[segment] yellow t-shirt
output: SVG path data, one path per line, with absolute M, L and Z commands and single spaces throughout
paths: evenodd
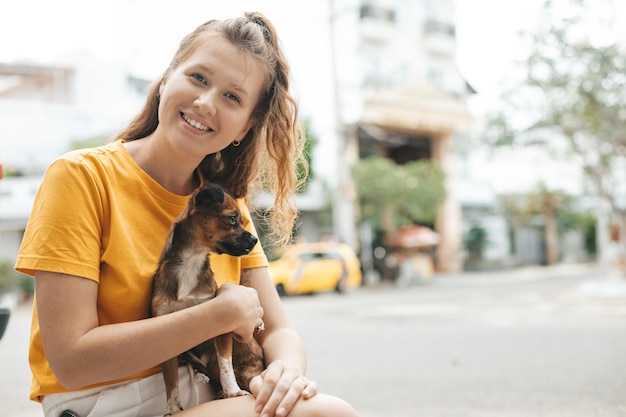
M 70 152 L 57 160 L 47 169 L 35 200 L 16 263 L 16 269 L 32 276 L 36 270 L 56 272 L 84 277 L 96 281 L 99 285 L 97 304 L 100 325 L 146 319 L 149 315 L 149 304 L 151 292 L 151 280 L 172 221 L 186 206 L 189 197 L 176 195 L 164 189 L 138 166 L 128 153 L 120 140 L 101 147 Z M 68 391 L 59 384 L 46 359 L 39 332 L 37 309 L 33 307 L 29 360 L 33 376 L 31 399 L 38 401 L 48 394 Z M 211 266 L 219 285 L 225 282 L 239 283 L 241 269 L 267 266 L 267 258 L 258 243 L 250 255 L 240 258 L 223 255 L 210 255 Z M 239 203 L 244 219 L 243 226 L 252 233 L 256 232 L 245 203 L 241 199 Z M 158 372 L 159 366 L 123 379 L 128 380 L 146 376 Z

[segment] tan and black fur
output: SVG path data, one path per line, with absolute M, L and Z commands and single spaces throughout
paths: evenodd
M 151 316 L 160 316 L 211 300 L 216 295 L 217 287 L 209 261 L 208 253 L 227 254 L 233 256 L 246 256 L 257 243 L 257 238 L 242 228 L 240 211 L 234 198 L 217 185 L 208 183 L 203 185 L 192 195 L 186 208 L 173 223 L 166 241 L 153 281 L 153 292 L 151 306 Z M 215 338 L 199 345 L 177 357 L 162 364 L 167 400 L 167 417 L 182 410 L 178 386 L 178 370 L 179 360 L 186 360 L 200 373 L 206 375 L 216 391 L 224 398 L 249 394 L 249 380 L 262 372 L 264 365 L 262 348 L 254 341 L 249 344 L 239 343 L 227 334 Z

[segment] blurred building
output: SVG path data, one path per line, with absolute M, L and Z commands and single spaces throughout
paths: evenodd
M 336 100 L 337 122 L 339 126 L 340 159 L 337 170 L 340 180 L 336 198 L 335 224 L 345 228 L 337 231 L 343 240 L 351 243 L 356 241 L 354 224 L 348 224 L 342 219 L 355 218 L 356 195 L 348 173 L 349 166 L 359 159 L 372 155 L 386 156 L 399 164 L 426 158 L 436 160 L 446 173 L 447 199 L 440 210 L 435 228 L 441 238 L 436 253 L 436 266 L 439 271 L 459 271 L 462 267 L 462 212 L 455 188 L 455 143 L 462 142 L 469 133 L 473 120 L 465 104 L 465 98 L 474 92 L 461 75 L 455 62 L 456 50 L 454 0 L 331 0 L 331 7 L 337 96 Z
M 48 65 L 24 63 L 0 63 L 0 162 L 3 166 L 4 177 L 0 182 L 0 261 L 12 261 L 16 256 L 35 195 L 46 167 L 57 157 L 75 147 L 96 142 L 103 142 L 121 128 L 130 116 L 134 114 L 144 100 L 144 92 L 148 81 L 132 77 L 123 65 L 98 61 L 88 54 L 75 53 L 62 57 Z
M 5 166 L 5 171 L 20 170 L 22 175 L 39 174 L 57 157 L 71 148 L 74 143 L 115 133 L 133 115 L 143 101 L 147 81 L 133 77 L 123 64 L 98 61 L 88 53 L 77 52 L 60 57 L 50 64 L 0 63 L 0 124 L 1 128 L 0 157 Z

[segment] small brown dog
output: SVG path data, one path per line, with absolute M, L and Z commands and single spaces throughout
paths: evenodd
M 160 316 L 211 300 L 216 296 L 217 286 L 209 261 L 208 253 L 214 253 L 241 256 L 248 254 L 257 243 L 257 239 L 241 226 L 240 212 L 235 199 L 217 185 L 208 183 L 198 188 L 191 197 L 186 208 L 173 223 L 166 241 L 153 281 L 151 312 L 152 316 Z M 239 343 L 227 334 L 207 341 L 182 354 L 162 364 L 162 370 L 166 386 L 167 404 L 167 417 L 182 410 L 178 386 L 178 371 L 179 359 L 188 361 L 200 375 L 205 375 L 222 398 L 249 395 L 249 381 L 264 370 L 263 350 L 255 340 L 248 344 Z

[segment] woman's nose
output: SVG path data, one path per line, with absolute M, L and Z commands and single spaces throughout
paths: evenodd
M 209 114 L 214 115 L 216 111 L 216 107 L 215 104 L 217 99 L 215 91 L 211 89 L 203 92 L 198 96 L 194 102 L 194 106 L 196 106 L 201 112 L 205 112 Z

